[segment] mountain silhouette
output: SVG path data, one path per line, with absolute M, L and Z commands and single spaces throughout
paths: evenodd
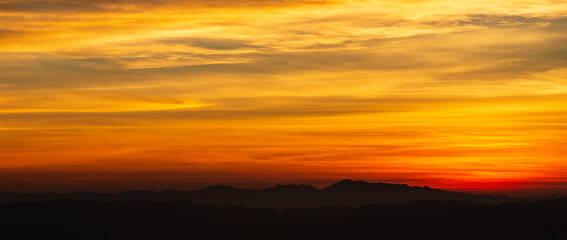
M 144 190 L 129 191 L 115 194 L 77 191 L 73 193 L 63 194 L 50 193 L 46 194 L 37 194 L 0 192 L 0 203 L 6 203 L 26 201 L 38 202 L 54 200 L 84 200 L 107 201 L 136 201 L 140 200 L 168 202 L 179 201 L 185 201 L 212 206 L 237 206 L 253 208 L 272 208 L 276 209 L 304 207 L 357 207 L 375 204 L 406 203 L 421 200 L 461 201 L 496 204 L 504 202 L 521 201 L 538 201 L 561 197 L 554 196 L 535 198 L 514 198 L 501 195 L 479 195 L 454 192 L 426 187 L 413 187 L 405 184 L 375 183 L 345 179 L 320 190 L 310 185 L 278 185 L 264 189 L 240 189 L 225 185 L 214 185 L 199 190 L 187 191 L 166 190 L 161 192 Z

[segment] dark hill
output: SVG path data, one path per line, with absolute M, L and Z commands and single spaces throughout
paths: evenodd
M 413 187 L 403 184 L 373 183 L 361 181 L 343 180 L 321 190 L 309 185 L 279 185 L 261 190 L 239 189 L 224 185 L 211 186 L 200 190 L 186 191 L 165 190 L 160 192 L 144 190 L 131 191 L 116 194 L 87 192 L 80 191 L 68 194 L 32 194 L 0 192 L 0 203 L 5 203 L 25 201 L 39 202 L 53 200 L 62 200 L 66 199 L 75 200 L 118 201 L 134 201 L 138 200 L 170 202 L 175 201 L 188 201 L 200 204 L 214 206 L 223 206 L 230 205 L 254 208 L 283 208 L 306 207 L 341 206 L 353 207 L 364 206 L 379 203 L 403 203 L 426 199 L 474 202 L 495 204 L 509 201 L 553 199 L 558 197 L 524 199 L 514 198 L 498 195 L 478 195 L 452 192 L 426 187 Z

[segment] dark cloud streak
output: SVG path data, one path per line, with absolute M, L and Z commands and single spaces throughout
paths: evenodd
M 285 6 L 301 4 L 326 4 L 331 2 L 324 0 L 240 0 L 236 1 L 232 0 L 209 0 L 205 1 L 197 0 L 99 0 L 95 1 L 85 0 L 27 1 L 24 0 L 5 3 L 0 3 L 0 12 L 17 12 L 40 13 L 57 13 L 62 12 L 66 13 L 73 12 L 81 13 L 88 12 L 101 12 L 130 11 L 135 8 L 139 11 L 147 10 L 147 8 L 162 7 L 183 7 L 188 8 L 199 7 L 222 8 L 260 7 L 275 6 Z

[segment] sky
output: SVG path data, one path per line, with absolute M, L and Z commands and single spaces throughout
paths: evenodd
M 141 0 L 0 0 L 0 190 L 20 192 L 66 192 L 78 190 L 110 192 L 138 189 L 193 189 L 213 184 L 229 184 L 237 187 L 258 188 L 287 183 L 304 183 L 322 187 L 345 178 L 433 187 L 462 192 L 532 195 L 567 193 L 567 1 L 561 0 Z

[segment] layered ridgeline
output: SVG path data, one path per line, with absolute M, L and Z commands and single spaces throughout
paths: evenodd
M 216 206 L 230 205 L 254 208 L 284 208 L 338 206 L 357 207 L 380 203 L 405 203 L 420 200 L 436 200 L 487 203 L 498 203 L 516 201 L 536 201 L 560 197 L 558 196 L 523 198 L 514 198 L 501 195 L 479 195 L 454 192 L 426 187 L 414 187 L 403 184 L 375 183 L 360 181 L 354 181 L 346 179 L 331 185 L 321 190 L 309 185 L 279 185 L 264 189 L 238 189 L 230 186 L 222 185 L 211 186 L 203 189 L 190 191 L 178 191 L 172 190 L 158 191 L 141 190 L 118 193 L 101 193 L 80 191 L 66 194 L 52 193 L 41 194 L 37 193 L 20 193 L 0 192 L 0 203 L 6 203 L 28 201 L 37 202 L 68 199 L 73 200 L 120 201 L 135 201 L 139 200 L 169 202 L 178 201 L 187 201 L 205 205 Z

